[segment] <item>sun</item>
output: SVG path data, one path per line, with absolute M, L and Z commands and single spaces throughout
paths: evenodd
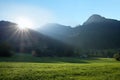
M 23 17 L 18 17 L 16 20 L 17 25 L 18 23 L 18 28 L 21 30 L 26 30 L 24 29 L 32 28 L 33 27 L 33 23 L 30 19 Z

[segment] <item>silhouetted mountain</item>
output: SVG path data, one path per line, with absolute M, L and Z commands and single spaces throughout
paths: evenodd
M 48 35 L 49 36 L 53 36 L 51 37 L 56 38 L 66 43 L 70 43 L 69 44 L 74 46 L 77 47 L 82 48 L 103 49 L 108 48 L 106 49 L 111 48 L 120 48 L 120 37 L 119 39 L 120 31 L 120 21 L 119 21 L 112 19 L 108 19 L 99 15 L 95 14 L 93 15 L 89 18 L 88 19 L 83 25 L 78 25 L 77 27 L 73 28 L 72 28 L 68 26 L 60 25 L 58 24 L 46 25 L 46 27 L 44 27 L 43 33 Z
M 120 21 L 112 19 L 108 19 L 99 15 L 95 14 L 88 18 L 88 19 L 83 25 L 79 25 L 73 28 L 69 26 L 62 25 L 53 23 L 47 24 L 41 29 L 40 28 L 38 32 L 30 29 L 29 28 L 26 32 L 18 30 L 17 25 L 17 24 L 6 21 L 0 21 L 0 42 L 5 41 L 9 42 L 18 52 L 18 49 L 23 48 L 27 51 L 34 50 L 34 49 L 39 48 L 41 51 L 44 50 L 50 51 L 54 53 L 55 51 L 57 54 L 58 50 L 60 54 L 61 53 L 68 49 L 69 48 L 71 48 L 71 44 L 74 47 L 86 49 L 111 49 L 116 48 L 114 49 L 120 48 L 120 36 L 119 38 L 120 32 Z M 62 52 L 60 52 L 61 50 Z
M 83 24 L 86 25 L 91 23 L 104 22 L 106 19 L 105 18 L 99 15 L 95 14 L 89 17 L 89 19 Z
M 74 42 L 79 42 L 75 44 L 77 45 L 79 43 L 80 48 L 81 47 L 92 48 L 120 48 L 120 39 L 119 34 L 120 36 L 120 21 L 119 21 L 112 19 L 107 19 L 98 15 L 93 15 L 81 26 L 83 27 L 79 26 L 80 27 L 79 30 L 79 35 L 76 36 L 76 38 L 74 37 L 76 41 Z
M 21 30 L 16 26 L 19 26 L 15 23 L 10 22 L 6 21 L 0 21 L 0 44 L 4 42 L 6 42 L 12 46 L 15 51 L 20 52 L 31 52 L 36 50 L 38 51 L 39 49 L 39 55 L 40 53 L 42 54 L 38 56 L 49 56 L 47 55 L 51 56 L 55 56 L 62 55 L 60 56 L 64 55 L 60 53 L 68 54 L 67 51 L 69 50 L 70 46 L 57 40 L 53 39 L 50 37 L 41 33 L 30 29 L 22 30 Z M 50 52 L 49 54 L 47 53 Z M 70 50 L 72 50 L 71 48 Z M 61 51 L 58 51 L 59 50 Z

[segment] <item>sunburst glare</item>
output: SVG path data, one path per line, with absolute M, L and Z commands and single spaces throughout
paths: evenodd
M 24 30 L 28 28 L 32 28 L 34 25 L 33 26 L 33 21 L 32 21 L 29 19 L 25 17 L 18 17 L 16 20 L 17 25 L 18 23 L 18 27 L 20 30 Z

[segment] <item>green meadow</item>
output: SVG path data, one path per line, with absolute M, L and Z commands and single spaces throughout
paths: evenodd
M 59 57 L 33 57 L 29 55 L 19 55 L 9 58 L 1 57 L 0 60 L 0 80 L 120 80 L 120 62 L 117 61 L 111 58 L 97 58 L 83 59 L 77 58 Z

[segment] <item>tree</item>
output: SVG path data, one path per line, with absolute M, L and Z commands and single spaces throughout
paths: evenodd
M 4 42 L 0 44 L 0 57 L 9 57 L 13 55 L 11 50 L 12 50 L 11 46 L 9 44 L 5 42 Z
M 115 54 L 114 53 L 114 58 L 118 61 L 120 61 L 120 52 Z

